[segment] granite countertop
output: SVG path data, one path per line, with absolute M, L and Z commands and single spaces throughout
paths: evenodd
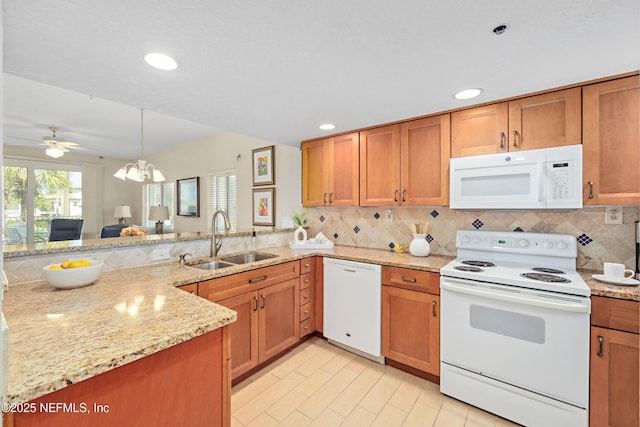
M 2 402 L 14 403 L 25 402 L 226 325 L 236 320 L 235 312 L 203 299 L 179 290 L 174 287 L 295 260 L 314 255 L 427 271 L 436 273 L 454 257 L 447 256 L 414 257 L 408 253 L 398 254 L 387 250 L 337 246 L 331 250 L 298 251 L 283 247 L 265 248 L 259 251 L 278 255 L 277 258 L 212 271 L 200 270 L 174 262 L 104 272 L 98 281 L 87 287 L 71 290 L 57 290 L 43 281 L 12 286 L 5 297 L 4 312 L 10 329 L 9 340 L 9 374 L 8 388 Z M 607 285 L 590 278 L 595 272 L 579 272 L 591 289 L 593 295 L 640 301 L 640 287 Z M 207 259 L 188 261 L 192 263 Z

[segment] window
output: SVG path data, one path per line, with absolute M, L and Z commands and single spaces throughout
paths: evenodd
M 236 169 L 212 173 L 208 175 L 208 207 L 207 212 L 208 224 L 211 224 L 213 215 L 216 210 L 222 210 L 226 212 L 229 218 L 231 228 L 235 230 L 237 225 L 236 179 Z M 219 217 L 216 226 L 216 231 L 220 232 L 224 231 L 224 223 Z
M 175 182 L 163 182 L 161 183 L 153 183 L 145 185 L 145 190 L 143 193 L 143 206 L 142 225 L 151 228 L 155 226 L 155 221 L 148 219 L 149 211 L 151 206 L 159 206 L 157 205 L 167 206 L 169 211 L 169 219 L 163 222 L 165 229 L 173 230 L 173 220 L 175 213 Z
M 83 219 L 82 192 L 82 167 L 78 165 L 28 161 L 20 159 L 5 158 L 3 167 L 4 185 L 3 240 L 8 244 L 33 243 L 48 241 L 50 221 L 55 218 Z

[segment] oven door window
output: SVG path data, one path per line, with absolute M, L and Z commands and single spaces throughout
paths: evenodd
M 470 307 L 470 327 L 485 331 L 538 344 L 544 344 L 545 340 L 545 320 L 539 316 L 535 316 L 473 304 Z

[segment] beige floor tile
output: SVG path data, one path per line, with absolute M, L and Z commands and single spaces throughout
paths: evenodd
M 460 411 L 454 411 L 448 410 L 443 407 L 439 410 L 435 423 L 432 425 L 435 427 L 463 427 L 465 424 L 465 416 L 461 416 Z
M 316 371 L 285 395 L 281 399 L 266 410 L 268 414 L 279 421 L 284 420 L 293 412 L 304 402 L 316 392 L 328 381 L 333 377 L 329 373 L 322 371 Z
M 401 427 L 408 414 L 404 411 L 396 407 L 391 405 L 386 405 L 382 410 L 371 427 Z
M 409 412 L 416 401 L 422 390 L 422 384 L 426 381 L 412 375 L 407 374 L 389 401 L 389 404 L 393 405 L 405 411 Z
M 469 407 L 469 408 L 465 424 L 465 427 L 495 427 L 498 417 L 490 413 L 486 412 L 474 407 Z
M 290 373 L 296 370 L 296 368 L 306 362 L 310 358 L 322 350 L 325 344 L 322 343 L 323 340 L 317 339 L 317 341 L 311 344 L 306 346 L 299 351 L 287 359 L 282 358 L 269 365 L 267 368 L 271 374 L 279 378 L 283 378 Z
M 335 374 L 345 367 L 349 362 L 359 356 L 357 356 L 352 353 L 334 347 L 335 357 L 329 360 L 323 365 L 322 365 L 321 369 L 332 374 Z
M 499 417 L 498 418 L 496 422 L 496 427 L 517 427 L 521 426 L 521 425 Z
M 344 417 L 331 410 L 327 408 L 316 418 L 313 421 L 310 425 L 312 427 L 329 427 L 338 426 L 344 421 Z
M 235 417 L 232 416 L 231 419 L 230 427 L 244 427 L 244 425 L 238 421 Z
M 382 375 L 382 373 L 379 368 L 371 366 L 367 368 L 352 382 L 348 386 L 343 392 L 339 394 L 329 406 L 330 409 L 345 417 L 357 406 L 360 401 L 370 390 Z
M 313 373 L 319 369 L 326 363 L 336 356 L 336 353 L 329 348 L 324 348 L 315 354 L 307 360 L 302 364 L 296 368 L 296 372 L 297 372 L 305 376 L 309 376 Z
M 430 427 L 434 425 L 438 414 L 438 410 L 432 407 L 422 403 L 416 402 L 411 409 L 411 410 L 402 427 Z
M 347 363 L 344 369 L 348 369 L 353 371 L 359 374 L 366 370 L 366 369 L 375 365 L 380 365 L 375 362 L 358 356 L 356 356 Z
M 375 420 L 377 415 L 361 407 L 356 407 L 349 415 L 344 421 L 341 425 L 341 427 L 364 427 L 371 426 Z
M 277 383 L 280 379 L 272 375 L 267 374 L 253 381 L 247 380 L 233 387 L 232 391 L 231 402 L 232 408 L 240 408 L 249 402 L 250 402 L 267 389 Z
M 291 414 L 280 423 L 279 422 L 278 427 L 302 427 L 309 426 L 312 422 L 312 420 L 301 413 L 297 411 L 293 411 Z
M 422 384 L 422 390 L 419 396 L 417 401 L 421 403 L 429 406 L 437 410 L 440 409 L 444 401 L 445 396 L 439 392 L 439 385 L 426 381 Z
M 277 383 L 266 389 L 248 403 L 241 407 L 236 409 L 232 409 L 233 415 L 242 423 L 246 425 L 270 407 L 305 379 L 303 376 L 295 372 L 293 372 Z
M 406 374 L 394 368 L 388 368 L 384 374 L 376 383 L 358 405 L 368 410 L 377 414 L 381 412 L 401 383 Z
M 245 426 L 248 427 L 278 427 L 278 421 L 272 418 L 266 413 L 261 413 L 261 414 Z
M 311 397 L 298 407 L 298 410 L 309 418 L 314 419 L 328 407 L 330 403 L 356 379 L 357 375 L 354 371 L 344 369 L 336 374 Z

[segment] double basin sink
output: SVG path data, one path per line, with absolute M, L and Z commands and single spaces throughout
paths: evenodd
M 275 258 L 279 256 L 276 255 L 265 253 L 250 252 L 250 253 L 235 255 L 224 257 L 218 260 L 202 262 L 195 264 L 186 264 L 190 267 L 205 270 L 215 270 L 250 263 Z

